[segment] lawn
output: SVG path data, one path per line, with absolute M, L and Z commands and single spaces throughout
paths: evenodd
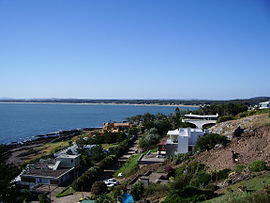
M 76 191 L 71 187 L 66 187 L 68 188 L 65 188 L 62 192 L 57 194 L 56 196 L 57 198 L 66 196 L 71 195 Z
M 125 164 L 115 172 L 114 176 L 117 177 L 118 174 L 121 173 L 123 174 L 123 177 L 128 176 L 133 173 L 133 172 L 137 170 L 138 165 L 138 161 L 141 155 L 142 154 L 137 154 L 135 155 L 131 155 L 133 156 L 129 157 Z
M 115 147 L 119 145 L 119 143 L 114 143 L 116 144 L 102 144 L 102 148 L 106 150 L 107 150 L 111 147 Z

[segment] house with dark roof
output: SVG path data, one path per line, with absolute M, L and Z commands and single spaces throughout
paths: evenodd
M 41 184 L 64 186 L 68 183 L 72 181 L 74 178 L 74 171 L 79 167 L 80 163 L 80 155 L 61 155 L 55 159 L 41 160 L 38 162 L 34 164 L 28 165 L 26 169 L 21 173 L 19 178 L 17 178 L 17 180 L 21 187 L 27 189 L 31 189 Z

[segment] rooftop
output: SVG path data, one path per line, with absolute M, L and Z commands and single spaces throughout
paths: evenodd
M 167 132 L 167 135 L 180 136 L 189 136 L 190 133 L 195 132 L 203 132 L 203 130 L 198 128 L 180 128 L 178 129 L 172 130 Z
M 191 114 L 185 114 L 185 117 L 189 117 L 190 119 L 190 117 L 195 118 L 216 118 L 220 115 L 217 114 L 213 115 L 200 115 L 189 113 Z
M 29 166 L 22 175 L 23 176 L 27 175 L 28 176 L 36 176 L 51 177 L 56 178 L 62 175 L 63 175 L 70 170 L 74 169 L 72 168 L 60 168 L 56 170 L 53 169 L 53 167 L 56 163 L 56 161 L 54 160 L 44 160 Z
M 80 156 L 79 154 L 77 155 L 70 155 L 66 154 L 62 154 L 58 157 L 56 158 L 67 158 L 74 159 Z

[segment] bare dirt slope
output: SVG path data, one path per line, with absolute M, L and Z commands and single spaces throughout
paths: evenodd
M 206 151 L 196 156 L 194 160 L 202 163 L 210 167 L 211 170 L 218 170 L 228 168 L 233 168 L 236 163 L 233 163 L 232 156 L 232 150 L 239 154 L 239 162 L 236 164 L 247 164 L 252 161 L 259 160 L 265 160 L 270 166 L 270 124 L 265 125 L 249 132 L 249 136 L 244 134 L 242 137 L 235 138 L 225 147 L 213 149 L 209 151 Z
M 262 114 L 260 115 L 256 115 L 242 118 L 235 120 L 228 121 L 220 123 L 217 124 L 209 129 L 211 131 L 210 132 L 224 135 L 229 136 L 231 136 L 237 127 L 239 127 L 239 126 L 246 131 L 246 132 L 251 131 L 265 125 L 270 124 L 270 121 L 269 114 Z

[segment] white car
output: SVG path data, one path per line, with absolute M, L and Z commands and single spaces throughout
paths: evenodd
M 119 183 L 117 180 L 113 179 L 106 179 L 108 180 L 104 180 L 104 183 L 109 187 L 111 187 L 115 185 L 118 185 Z

